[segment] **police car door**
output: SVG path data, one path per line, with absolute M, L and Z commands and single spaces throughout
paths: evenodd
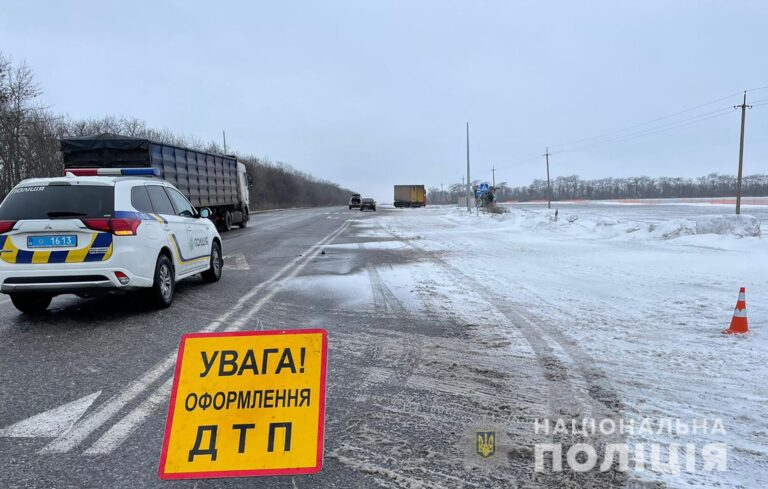
M 176 216 L 182 220 L 185 228 L 187 239 L 186 243 L 179 243 L 179 247 L 184 250 L 183 254 L 185 262 L 185 268 L 188 273 L 194 273 L 206 270 L 210 264 L 210 253 L 211 243 L 209 242 L 208 229 L 205 221 L 199 218 L 194 208 L 180 192 L 174 188 L 170 187 L 163 187 L 170 198 L 176 212 Z
M 184 275 L 188 268 L 185 252 L 186 248 L 183 248 L 188 240 L 185 222 L 181 217 L 176 215 L 176 212 L 167 193 L 162 185 L 146 185 L 155 214 L 159 216 L 163 222 L 163 230 L 170 245 L 174 256 L 174 265 L 176 269 L 176 275 Z

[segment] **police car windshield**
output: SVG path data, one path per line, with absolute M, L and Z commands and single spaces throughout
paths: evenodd
M 114 187 L 110 186 L 82 185 L 32 185 L 14 188 L 0 206 L 0 220 L 14 220 L 64 218 L 96 218 L 111 217 L 114 213 Z

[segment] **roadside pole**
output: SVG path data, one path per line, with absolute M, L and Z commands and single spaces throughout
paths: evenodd
M 547 181 L 547 191 L 548 209 L 551 209 L 551 192 L 550 179 L 549 162 L 549 158 L 550 154 L 548 151 L 548 146 L 544 155 L 546 159 Z
M 467 121 L 466 126 L 466 136 L 467 158 L 467 168 L 466 187 L 467 211 L 471 213 L 470 188 L 470 160 L 469 137 L 469 124 Z
M 740 215 L 742 187 L 743 163 L 745 128 L 745 117 L 746 109 L 753 107 L 746 104 L 746 90 L 743 97 L 743 103 L 740 105 L 734 106 L 734 108 L 741 108 L 741 124 L 740 139 L 739 160 L 738 171 L 736 204 L 736 214 Z

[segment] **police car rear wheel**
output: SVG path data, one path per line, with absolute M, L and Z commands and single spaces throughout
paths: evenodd
M 214 242 L 211 253 L 209 270 L 201 273 L 201 276 L 204 281 L 209 283 L 218 281 L 221 278 L 223 266 L 223 260 L 220 245 L 216 242 Z
M 26 314 L 33 315 L 39 315 L 43 314 L 51 303 L 52 297 L 48 295 L 28 294 L 11 294 L 11 300 L 14 306 L 20 311 Z
M 150 299 L 154 306 L 161 308 L 167 308 L 172 304 L 175 292 L 175 280 L 172 263 L 166 255 L 162 255 L 158 257 L 156 266 L 153 285 L 150 291 Z

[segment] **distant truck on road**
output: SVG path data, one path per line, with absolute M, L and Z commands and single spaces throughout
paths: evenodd
M 245 165 L 237 162 L 235 157 L 212 154 L 145 139 L 109 134 L 61 139 L 61 146 L 65 170 L 77 168 L 155 168 L 159 176 L 179 189 L 195 208 L 210 208 L 211 218 L 221 230 L 229 231 L 235 224 L 245 228 L 249 219 L 249 188 L 252 182 L 246 171 Z
M 426 194 L 426 190 L 424 185 L 394 185 L 394 206 L 399 208 L 406 207 L 425 207 L 427 202 Z

